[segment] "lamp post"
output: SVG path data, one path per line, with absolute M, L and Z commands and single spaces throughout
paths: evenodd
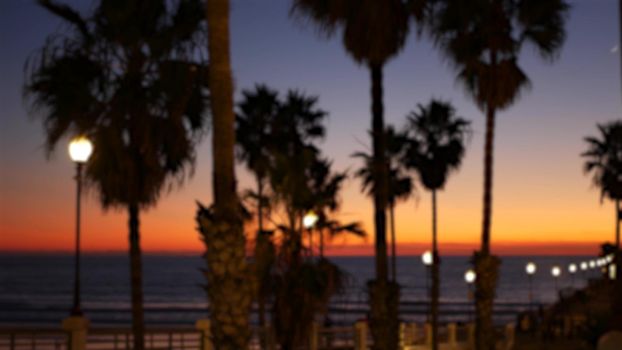
M 313 211 L 309 211 L 303 218 L 303 226 L 308 230 L 309 238 L 309 248 L 310 256 L 313 256 L 313 248 L 312 243 L 313 245 L 312 229 L 314 225 L 315 225 L 319 218 Z M 322 257 L 323 255 L 323 246 L 322 241 L 320 247 L 320 253 Z M 323 240 L 322 236 L 320 239 Z
M 536 264 L 532 262 L 528 262 L 526 265 L 525 269 L 528 276 L 529 293 L 528 297 L 529 301 L 529 310 L 532 311 L 533 303 L 533 294 L 532 289 L 533 281 L 532 283 L 533 276 L 535 273 L 537 269 Z
M 558 279 L 561 274 L 561 270 L 559 266 L 553 266 L 551 270 L 551 273 L 554 279 L 555 283 L 555 288 L 557 293 L 559 294 L 558 281 Z
M 87 162 L 92 152 L 93 148 L 92 144 L 85 136 L 78 136 L 71 140 L 69 147 L 69 154 L 72 161 L 76 163 L 76 176 L 75 176 L 77 188 L 76 203 L 76 230 L 75 253 L 75 265 L 73 305 L 71 311 L 71 315 L 77 316 L 82 315 L 80 295 L 80 211 L 81 207 L 80 205 L 82 181 L 82 165 Z
M 467 282 L 468 290 L 468 297 L 469 303 L 472 307 L 472 302 L 474 298 L 472 286 L 476 278 L 476 274 L 474 270 L 470 269 L 465 272 L 464 277 L 466 284 Z M 470 306 L 469 311 L 469 322 L 473 321 L 472 309 Z
M 433 256 L 431 251 L 427 250 L 422 255 L 422 261 L 425 267 L 426 273 L 425 284 L 426 290 L 428 297 L 428 306 L 427 319 L 429 320 L 430 307 L 431 295 L 430 289 L 429 287 L 430 271 L 433 261 Z
M 573 263 L 572 263 L 568 266 L 568 270 L 571 276 L 571 285 L 574 289 L 574 276 L 577 271 L 577 265 Z

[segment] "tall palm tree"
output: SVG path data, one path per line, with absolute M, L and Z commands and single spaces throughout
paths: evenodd
M 87 183 L 97 189 L 103 208 L 126 208 L 129 218 L 129 247 L 132 309 L 133 349 L 144 349 L 142 270 L 140 242 L 140 213 L 157 203 L 163 188 L 185 178 L 186 171 L 193 166 L 195 157 L 194 149 L 205 126 L 207 71 L 204 49 L 206 35 L 204 18 L 200 14 L 202 1 L 175 1 L 125 2 L 102 0 L 87 18 L 67 5 L 41 0 L 40 4 L 68 25 L 67 31 L 51 35 L 42 50 L 28 61 L 26 67 L 27 80 L 24 89 L 26 100 L 43 120 L 46 131 L 48 151 L 52 151 L 63 138 L 76 134 L 87 134 L 94 142 L 94 152 L 86 167 Z
M 614 202 L 615 206 L 616 221 L 615 238 L 615 246 L 620 250 L 620 221 L 621 217 L 620 213 L 622 209 L 620 205 L 622 198 L 622 120 L 618 120 L 597 126 L 600 133 L 599 137 L 586 137 L 585 140 L 588 145 L 588 150 L 581 155 L 586 158 L 584 168 L 586 173 L 593 173 L 593 182 L 601 191 L 601 199 L 608 198 Z
M 460 0 L 438 0 L 435 4 L 430 21 L 430 31 L 437 44 L 453 63 L 458 73 L 457 79 L 461 82 L 476 103 L 486 114 L 486 126 L 484 156 L 484 183 L 483 216 L 481 248 L 474 256 L 475 268 L 478 277 L 476 281 L 476 343 L 478 349 L 491 349 L 494 345 L 492 322 L 492 311 L 499 260 L 490 254 L 490 233 L 492 212 L 493 148 L 496 112 L 512 105 L 529 83 L 529 79 L 518 64 L 520 50 L 526 42 L 535 47 L 543 58 L 550 61 L 557 57 L 565 37 L 565 19 L 569 7 L 565 0 L 476 0 L 467 2 Z
M 391 235 L 391 280 L 397 282 L 396 275 L 397 271 L 396 260 L 396 246 L 395 217 L 394 212 L 397 202 L 408 199 L 412 194 L 414 190 L 414 186 L 410 177 L 406 174 L 401 162 L 407 139 L 405 134 L 397 132 L 391 125 L 385 128 L 386 155 L 388 167 L 388 200 L 389 224 Z M 373 196 L 374 190 L 373 165 L 373 156 L 363 152 L 357 152 L 352 156 L 363 159 L 364 165 L 356 171 L 355 176 L 362 180 L 362 189 L 368 196 Z
M 427 106 L 419 105 L 417 111 L 413 111 L 407 116 L 408 122 L 407 131 L 410 137 L 409 147 L 404 158 L 405 165 L 418 173 L 423 186 L 432 193 L 432 249 L 433 255 L 431 301 L 432 345 L 434 350 L 438 349 L 438 304 L 440 285 L 439 275 L 440 263 L 437 241 L 437 191 L 443 189 L 450 173 L 459 169 L 465 152 L 465 145 L 470 123 L 455 114 L 455 110 L 449 103 L 433 100 Z
M 234 165 L 235 125 L 233 97 L 233 87 L 230 54 L 229 15 L 229 0 L 207 0 L 205 10 L 208 26 L 209 80 L 210 88 L 210 105 L 212 114 L 213 182 L 214 205 L 208 209 L 200 207 L 197 214 L 199 229 L 207 248 L 206 263 L 207 292 L 210 306 L 212 340 L 216 348 L 226 350 L 241 349 L 246 348 L 250 337 L 249 316 L 252 299 L 251 273 L 246 262 L 246 240 L 244 236 L 240 202 L 237 195 Z
M 398 337 L 397 309 L 399 297 L 399 288 L 394 282 L 388 282 L 386 242 L 386 210 L 388 198 L 387 176 L 384 135 L 383 80 L 383 66 L 403 48 L 409 27 L 409 9 L 406 3 L 400 0 L 379 1 L 375 0 L 293 0 L 292 14 L 315 21 L 319 29 L 329 36 L 334 35 L 339 28 L 343 34 L 343 43 L 346 50 L 357 64 L 365 65 L 369 69 L 371 81 L 371 105 L 375 183 L 382 184 L 374 194 L 376 278 L 368 283 L 371 307 L 371 316 L 370 320 L 375 349 L 391 349 L 397 347 Z
M 254 91 L 246 90 L 242 92 L 243 99 L 238 105 L 239 111 L 236 115 L 236 140 L 238 147 L 238 158 L 245 163 L 246 167 L 254 173 L 256 182 L 257 216 L 258 229 L 261 233 L 264 228 L 263 222 L 265 201 L 264 194 L 268 174 L 270 167 L 270 145 L 274 139 L 271 135 L 271 124 L 273 124 L 279 109 L 278 93 L 264 85 L 257 85 Z

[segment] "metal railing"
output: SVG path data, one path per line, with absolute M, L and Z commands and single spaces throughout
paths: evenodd
M 0 349 L 17 350 L 28 350 L 32 349 L 49 350 L 68 350 L 68 340 L 69 332 L 56 328 L 2 328 L 0 331 Z
M 145 329 L 145 349 L 152 350 L 197 350 L 201 349 L 201 334 L 197 329 L 189 327 L 177 327 L 173 328 L 165 327 Z M 86 350 L 129 350 L 133 348 L 133 337 L 131 328 L 94 328 L 89 331 L 87 338 L 86 345 Z

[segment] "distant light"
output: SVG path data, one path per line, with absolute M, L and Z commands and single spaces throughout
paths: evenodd
M 568 270 L 571 274 L 573 274 L 577 271 L 577 267 L 576 264 L 573 263 L 569 265 Z
M 586 262 L 581 262 L 580 267 L 581 270 L 583 271 L 587 270 L 588 266 L 588 263 Z
M 319 218 L 313 211 L 309 211 L 303 218 L 303 226 L 308 229 L 312 228 L 318 220 Z
M 470 269 L 465 272 L 464 278 L 466 282 L 466 283 L 470 284 L 474 282 L 476 278 L 476 274 L 474 270 Z
M 589 263 L 589 268 L 591 268 L 592 269 L 596 267 L 596 262 L 594 260 L 590 260 Z
M 89 158 L 93 150 L 93 146 L 89 139 L 83 136 L 77 136 L 70 141 L 69 147 L 69 151 L 70 157 L 74 162 L 81 163 L 85 163 Z
M 528 275 L 532 275 L 536 272 L 537 268 L 535 263 L 531 262 L 527 263 L 525 268 L 526 272 Z
M 559 277 L 561 273 L 561 270 L 559 266 L 555 266 L 551 268 L 551 273 L 553 277 Z
M 428 266 L 432 265 L 433 260 L 433 256 L 431 252 L 428 250 L 429 251 L 425 251 L 422 255 L 422 261 L 424 265 Z

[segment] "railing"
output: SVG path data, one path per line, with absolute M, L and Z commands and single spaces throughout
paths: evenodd
M 187 350 L 201 350 L 201 334 L 199 330 L 190 327 L 184 328 L 177 327 L 173 328 L 158 327 L 145 329 L 145 349 L 152 350 L 164 349 Z M 133 346 L 133 338 L 131 329 L 127 328 L 94 328 L 89 331 L 86 342 L 86 350 L 130 350 Z
M 68 340 L 69 332 L 56 328 L 32 328 L 28 329 L 18 328 L 2 328 L 0 331 L 0 349 L 17 350 L 37 349 L 46 350 L 68 350 Z
M 18 350 L 130 350 L 134 347 L 131 328 L 89 328 L 87 319 L 79 317 L 71 317 L 63 321 L 63 329 L 40 328 L 36 329 L 10 328 L 0 329 L 0 349 Z M 154 327 L 145 329 L 145 350 L 214 350 L 211 343 L 210 320 L 199 320 L 194 327 Z M 332 327 L 321 327 L 316 322 L 312 325 L 308 345 L 304 348 L 311 350 L 367 350 L 372 343 L 367 323 L 359 320 L 354 326 Z M 450 323 L 439 328 L 439 343 L 442 349 L 473 349 L 474 339 L 474 324 L 457 325 Z M 430 324 L 419 325 L 412 323 L 401 323 L 400 328 L 400 349 L 408 350 L 430 349 L 431 337 L 432 332 Z M 249 349 L 258 349 L 277 350 L 273 333 L 266 329 L 262 331 L 254 327 Z M 509 324 L 500 333 L 497 349 L 510 349 L 514 341 L 514 326 Z M 260 341 L 261 336 L 265 337 L 263 347 Z

